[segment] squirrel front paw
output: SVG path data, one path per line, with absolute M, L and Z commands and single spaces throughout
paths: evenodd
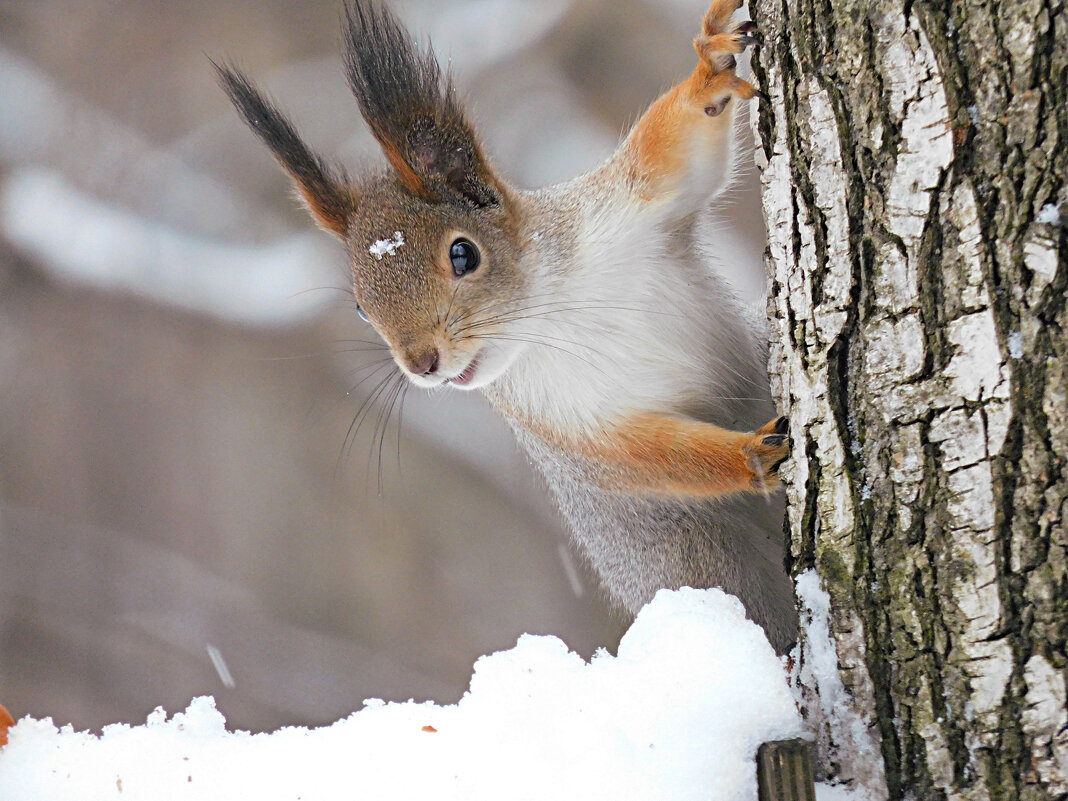
M 733 74 L 736 64 L 735 54 L 743 52 L 747 47 L 760 42 L 755 23 L 751 21 L 733 21 L 732 16 L 741 3 L 737 0 L 714 0 L 702 20 L 702 33 L 695 38 L 694 46 L 701 59 L 713 75 L 730 73 L 730 80 L 727 84 L 728 91 L 712 99 L 705 110 L 709 116 L 715 116 L 722 112 L 732 94 L 748 99 L 759 93 L 751 84 Z
M 785 417 L 778 417 L 756 431 L 742 449 L 752 474 L 751 486 L 754 491 L 768 493 L 779 486 L 779 467 L 789 456 L 789 420 Z

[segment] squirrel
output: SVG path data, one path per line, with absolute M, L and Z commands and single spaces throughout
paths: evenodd
M 784 563 L 781 498 L 771 495 L 789 450 L 787 418 L 775 417 L 769 389 L 765 327 L 709 267 L 695 237 L 695 219 L 730 182 L 737 147 L 734 108 L 757 91 L 735 73 L 735 56 L 757 40 L 753 23 L 734 20 L 740 0 L 712 0 L 694 44 L 699 59 L 691 75 L 655 100 L 604 165 L 568 182 L 529 192 L 510 186 L 494 169 L 432 47 L 419 48 L 391 12 L 376 0 L 354 0 L 345 8 L 345 67 L 360 110 L 389 163 L 386 170 L 354 180 L 310 150 L 288 118 L 235 67 L 215 65 L 221 85 L 243 118 L 288 174 L 314 219 L 348 246 L 358 312 L 387 343 L 400 370 L 418 387 L 480 390 L 506 419 L 545 480 L 575 539 L 614 602 L 634 614 L 661 588 L 716 586 L 738 597 L 780 653 L 796 639 L 797 615 Z

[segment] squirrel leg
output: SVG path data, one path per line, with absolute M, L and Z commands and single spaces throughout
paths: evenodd
M 637 194 L 646 201 L 677 200 L 680 214 L 688 214 L 726 184 L 731 168 L 732 114 L 723 114 L 732 96 L 748 100 L 757 93 L 753 86 L 735 74 L 735 55 L 757 41 L 753 22 L 733 22 L 731 17 L 740 4 L 737 0 L 714 0 L 702 21 L 702 32 L 693 42 L 700 59 L 691 75 L 658 98 L 632 129 L 621 152 Z
M 572 445 L 585 457 L 605 469 L 593 480 L 608 490 L 639 494 L 647 493 L 685 497 L 705 497 L 738 492 L 767 492 L 778 487 L 778 469 L 789 453 L 787 418 L 777 418 L 755 432 L 730 431 L 711 424 L 661 414 L 643 413 L 633 415 L 600 434 Z

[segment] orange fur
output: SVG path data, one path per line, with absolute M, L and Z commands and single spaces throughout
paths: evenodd
M 6 708 L 0 703 L 0 747 L 6 746 L 8 739 L 8 729 L 16 723 Z
M 631 491 L 654 490 L 664 494 L 686 496 L 716 495 L 751 489 L 753 476 L 742 448 L 751 436 L 710 425 L 652 413 L 641 413 L 619 424 L 603 442 L 595 445 L 600 460 L 618 465 L 623 490 Z
M 598 465 L 592 480 L 605 490 L 633 494 L 652 494 L 685 497 L 710 497 L 732 493 L 765 491 L 774 487 L 777 481 L 775 465 L 788 454 L 786 440 L 767 445 L 763 439 L 776 431 L 777 417 L 755 433 L 731 431 L 711 424 L 657 413 L 640 412 L 592 435 L 575 436 L 526 421 L 522 425 L 542 439 Z
M 694 46 L 700 58 L 693 72 L 685 79 L 656 100 L 634 127 L 627 145 L 634 177 L 644 198 L 656 198 L 671 190 L 672 180 L 685 166 L 689 157 L 688 144 L 704 130 L 700 127 L 715 125 L 707 110 L 733 96 L 748 99 L 754 96 L 755 90 L 749 83 L 735 75 L 733 54 L 741 52 L 746 44 L 729 19 L 739 4 L 734 0 L 716 0 L 705 15 L 701 35 L 695 39 Z
M 684 135 L 684 102 L 678 97 L 685 92 L 684 84 L 680 84 L 661 97 L 651 106 L 635 128 L 631 144 L 637 176 L 645 183 L 655 186 L 665 177 L 677 172 L 684 162 L 685 152 L 678 146 Z
M 418 197 L 430 200 L 431 194 L 423 177 L 418 174 L 408 163 L 398 147 L 394 143 L 383 137 L 376 135 L 384 153 L 403 184 L 407 190 Z
M 705 14 L 702 21 L 703 34 L 710 36 L 725 27 L 736 9 L 742 4 L 737 0 L 713 0 Z
M 694 41 L 695 50 L 703 59 L 707 60 L 720 55 L 740 53 L 745 48 L 734 34 L 715 34 L 710 36 L 699 36 Z
M 304 201 L 305 205 L 321 228 L 343 239 L 347 236 L 351 213 L 355 200 L 350 203 L 339 202 L 338 197 L 331 193 L 325 193 L 321 191 L 321 187 L 306 185 L 297 174 L 286 170 Z

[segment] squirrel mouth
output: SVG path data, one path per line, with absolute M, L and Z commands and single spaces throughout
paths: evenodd
M 447 383 L 463 386 L 469 384 L 474 377 L 479 365 L 479 360 L 477 354 L 469 364 L 460 374 L 453 378 L 448 379 Z

